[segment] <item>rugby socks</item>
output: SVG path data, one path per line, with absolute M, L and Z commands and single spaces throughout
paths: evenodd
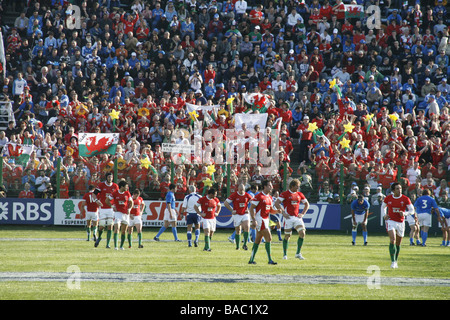
M 283 239 L 283 255 L 286 256 L 287 256 L 287 252 L 289 244 L 289 241 L 287 239 Z
M 250 237 L 252 242 L 254 242 L 256 237 L 256 229 L 254 229 L 250 228 Z
M 244 230 L 243 235 L 243 239 L 244 241 L 243 245 L 246 246 L 248 241 L 249 233 L 250 232 L 245 232 Z
M 90 241 L 91 231 L 91 227 L 86 227 L 87 237 L 87 241 Z
M 174 236 L 175 241 L 176 241 L 180 240 L 178 238 L 177 232 L 177 228 L 176 227 L 172 227 L 172 232 Z
M 352 230 L 352 242 L 355 242 L 356 241 L 357 231 Z
M 128 233 L 127 237 L 129 246 L 130 248 L 132 245 L 132 234 Z
M 391 259 L 391 262 L 397 261 L 395 260 L 396 256 L 396 246 L 394 244 L 390 243 L 389 246 L 389 251 Z
M 123 248 L 123 244 L 124 244 L 126 238 L 125 234 L 121 234 L 121 237 L 120 248 Z
M 277 233 L 279 241 L 282 241 L 282 233 L 281 229 L 277 229 Z
M 422 231 L 422 245 L 426 245 L 426 243 L 428 236 L 428 232 L 426 232 Z
M 234 240 L 235 240 L 236 232 L 237 231 L 233 231 L 233 232 L 229 238 L 229 239 Z
M 239 249 L 241 236 L 240 234 L 235 234 L 235 239 L 236 249 Z
M 139 232 L 138 235 L 138 245 L 141 246 L 142 244 L 142 233 Z
M 299 236 L 297 243 L 297 250 L 296 254 L 300 254 L 301 249 L 303 244 L 304 239 L 300 237 Z
M 117 248 L 118 242 L 118 233 L 114 233 L 113 240 L 114 238 L 114 247 Z
M 107 230 L 107 241 L 106 246 L 109 247 L 111 238 L 112 230 Z
M 191 231 L 187 231 L 187 235 L 188 245 L 191 246 L 192 246 L 192 233 Z
M 395 248 L 396 246 L 395 261 L 398 261 L 398 258 L 400 250 L 400 245 L 396 245 Z
M 266 252 L 268 257 L 268 260 L 269 262 L 272 261 L 271 252 L 271 242 L 266 242 L 265 245 Z
M 159 238 L 160 236 L 166 229 L 164 226 L 162 226 L 159 231 L 155 238 Z
M 211 239 L 210 237 L 205 235 L 205 245 L 204 250 L 210 250 L 210 243 Z
M 368 242 L 367 241 L 368 232 L 366 231 L 364 231 L 362 232 L 364 243 Z
M 259 247 L 259 244 L 255 243 L 253 244 L 252 253 L 250 259 L 250 261 L 248 262 L 253 263 L 254 261 L 254 259 Z
M 200 229 L 196 229 L 195 232 L 195 240 L 193 240 L 197 243 L 198 243 L 200 235 Z

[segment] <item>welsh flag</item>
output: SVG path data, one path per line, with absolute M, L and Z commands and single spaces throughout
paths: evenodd
M 114 155 L 116 153 L 116 149 L 119 139 L 119 133 L 80 133 L 78 142 L 79 150 L 79 156 L 86 157 L 91 157 L 95 156 L 99 154 L 110 154 Z
M 258 110 L 260 114 L 261 113 L 265 113 L 270 106 L 271 104 L 271 96 L 266 94 L 256 93 L 248 93 L 243 95 L 244 100 L 247 104 L 251 106 L 253 112 L 254 111 Z
M 349 19 L 350 18 L 354 18 L 363 19 L 364 17 L 364 7 L 361 5 L 345 4 L 345 18 Z
M 30 158 L 31 153 L 33 152 L 35 148 L 34 145 L 21 144 L 11 143 L 7 143 L 4 148 L 4 154 L 15 160 L 17 164 L 19 164 L 25 167 L 27 163 Z

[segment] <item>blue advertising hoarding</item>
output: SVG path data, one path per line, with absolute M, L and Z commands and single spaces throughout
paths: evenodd
M 309 209 L 303 218 L 305 223 L 305 227 L 310 230 L 340 230 L 341 216 L 341 212 L 340 205 L 334 204 L 310 204 Z M 229 210 L 223 206 L 219 215 L 217 218 L 217 228 L 233 228 L 232 216 Z M 277 214 L 281 221 L 281 225 L 283 228 L 283 218 L 281 214 Z M 303 206 L 301 206 L 299 211 L 303 210 Z
M 19 199 L 5 198 L 0 200 L 0 224 L 15 224 L 30 225 L 34 224 L 47 225 L 84 225 L 84 210 L 80 206 L 81 199 Z M 340 230 L 341 226 L 341 206 L 333 204 L 310 204 L 310 208 L 303 218 L 307 229 L 314 230 Z M 159 226 L 163 221 L 163 212 L 166 204 L 162 201 L 145 201 L 146 207 L 143 214 L 143 218 L 144 226 Z M 217 219 L 217 228 L 233 228 L 233 222 L 231 212 L 222 205 L 222 209 Z M 182 227 L 186 225 L 184 216 L 178 218 L 178 226 Z M 277 214 L 281 221 L 281 226 L 283 226 L 283 218 L 281 214 Z M 177 205 L 177 210 L 179 210 L 180 201 Z
M 29 225 L 33 224 L 48 225 L 54 225 L 54 199 L 25 199 L 3 198 L 0 201 L 0 224 L 18 224 Z

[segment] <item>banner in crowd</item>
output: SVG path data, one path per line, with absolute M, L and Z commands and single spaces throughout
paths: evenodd
M 119 133 L 80 133 L 78 137 L 79 155 L 83 157 L 92 157 L 101 154 L 105 153 L 115 155 L 116 149 L 119 139 Z
M 163 152 L 176 153 L 182 153 L 191 154 L 194 150 L 194 146 L 189 144 L 178 144 L 166 143 L 162 143 L 162 150 Z
M 243 122 L 244 123 L 245 123 L 247 127 L 248 130 L 253 130 L 255 126 L 255 125 L 259 125 L 261 130 L 261 131 L 265 129 L 267 121 L 268 115 L 267 113 L 261 114 L 255 114 L 237 113 L 239 114 L 235 114 L 235 125 L 236 131 L 237 131 L 241 130 Z
M 264 113 L 269 109 L 272 104 L 271 96 L 267 94 L 257 93 L 245 93 L 244 92 L 243 97 L 245 103 L 250 106 L 252 111 L 257 111 L 260 113 Z
M 25 166 L 30 158 L 31 153 L 35 150 L 35 149 L 34 145 L 30 144 L 29 145 L 25 144 L 18 144 L 10 142 L 8 143 L 7 143 L 3 149 L 3 154 L 13 159 L 19 164 L 25 167 Z
M 186 107 L 189 114 L 189 112 L 198 111 L 207 111 L 209 112 L 214 110 L 212 109 L 219 109 L 219 105 L 196 105 L 188 103 L 186 103 Z
M 363 19 L 364 17 L 364 6 L 362 5 L 345 4 L 345 18 L 348 19 L 356 18 L 359 19 Z

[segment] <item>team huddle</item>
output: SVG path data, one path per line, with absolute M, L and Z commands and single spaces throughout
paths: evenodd
M 295 258 L 305 260 L 301 252 L 306 232 L 303 217 L 309 209 L 309 202 L 300 190 L 300 180 L 294 179 L 289 183 L 289 188 L 274 199 L 272 195 L 272 183 L 267 180 L 263 181 L 259 193 L 246 192 L 243 184 L 225 200 L 223 205 L 231 212 L 235 229 L 234 238 L 236 249 L 240 249 L 242 235 L 242 249 L 248 250 L 247 244 L 253 241 L 249 264 L 256 264 L 255 257 L 260 244 L 264 243 L 269 265 L 278 264 L 272 259 L 271 244 L 272 238 L 271 227 L 277 223 L 271 223 L 271 217 L 282 214 L 284 222 L 284 238 L 281 240 L 281 228 L 279 228 L 279 238 L 283 244 L 283 259 L 288 259 L 288 246 L 294 228 L 298 234 Z M 142 249 L 142 214 L 145 206 L 138 189 L 131 194 L 128 189 L 128 183 L 123 179 L 117 184 L 113 182 L 113 174 L 108 174 L 105 181 L 96 186 L 91 185 L 83 198 L 83 203 L 86 207 L 86 223 L 88 242 L 92 236 L 97 248 L 106 230 L 106 248 L 110 248 L 111 237 L 113 236 L 115 250 L 124 250 L 125 239 L 128 238 L 128 246 L 132 248 L 132 234 L 135 227 L 138 235 L 138 247 Z M 386 222 L 386 228 L 390 239 L 389 252 L 391 259 L 391 268 L 398 268 L 398 258 L 401 242 L 405 232 L 405 217 L 411 227 L 410 244 L 426 245 L 432 214 L 436 213 L 443 230 L 443 245 L 449 245 L 450 210 L 438 207 L 435 200 L 425 190 L 422 196 L 418 198 L 413 206 L 410 199 L 402 193 L 402 186 L 398 183 L 392 183 L 391 194 L 387 196 L 382 204 L 381 211 Z M 204 251 L 211 251 L 211 240 L 216 228 L 216 218 L 223 206 L 217 197 L 217 191 L 211 187 L 204 196 L 197 195 L 195 185 L 190 187 L 177 214 L 175 203 L 176 184 L 170 184 L 165 201 L 164 223 L 153 240 L 158 241 L 161 235 L 170 225 L 175 241 L 179 241 L 176 224 L 179 214 L 186 216 L 188 247 L 198 246 L 202 226 L 204 234 Z M 362 225 L 364 245 L 367 245 L 367 218 L 371 204 L 361 195 L 351 203 L 352 221 L 352 244 L 355 245 L 358 225 Z M 421 226 L 422 244 L 418 239 Z M 256 232 L 250 240 L 251 230 Z

